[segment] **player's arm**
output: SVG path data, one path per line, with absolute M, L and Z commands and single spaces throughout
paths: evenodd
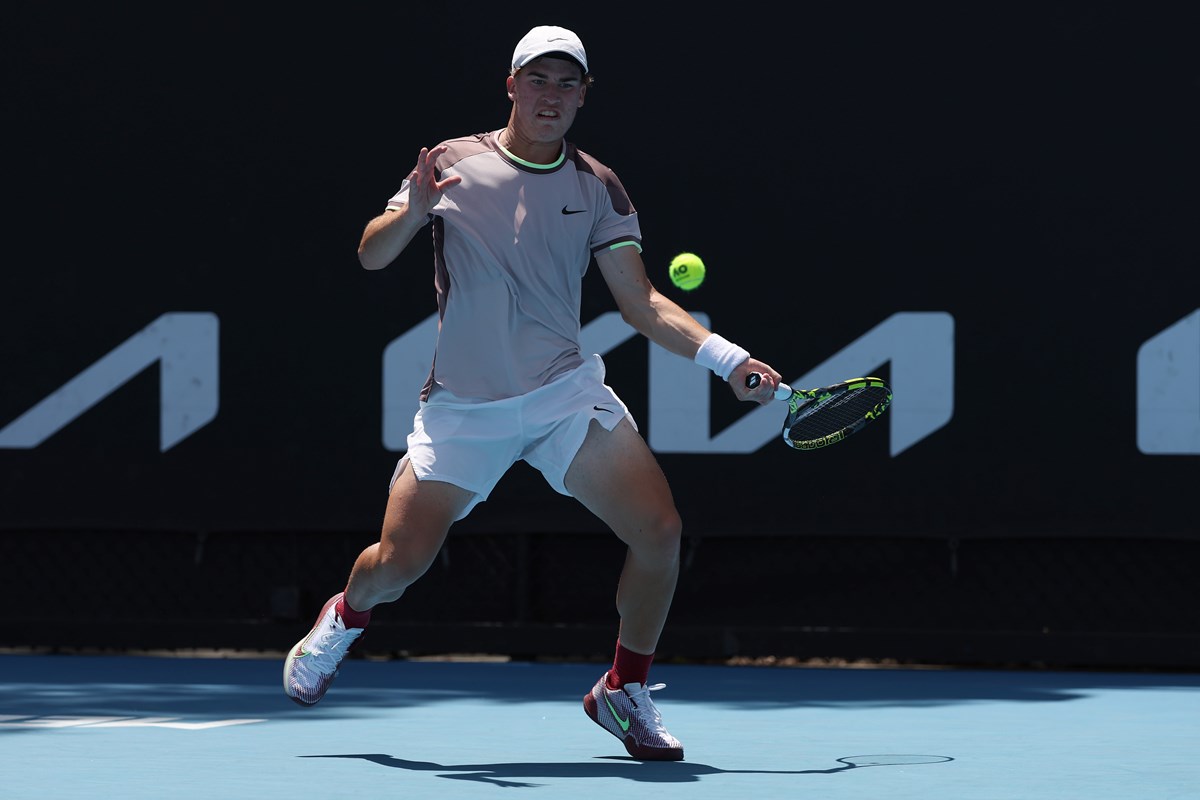
M 427 215 L 416 212 L 410 204 L 397 209 L 388 209 L 367 224 L 358 248 L 358 255 L 361 265 L 367 270 L 379 270 L 391 264 L 413 239 L 417 231 L 427 223 Z
M 624 320 L 642 335 L 671 352 L 704 364 L 728 381 L 739 399 L 756 401 L 764 405 L 772 401 L 774 389 L 782 376 L 768 365 L 713 334 L 674 301 L 658 292 L 647 276 L 641 255 L 635 246 L 621 246 L 597 253 L 596 261 Z M 748 389 L 745 384 L 747 375 L 753 371 L 766 377 L 756 389 Z M 713 364 L 713 356 L 722 363 L 720 367 Z
M 358 247 L 358 256 L 363 268 L 370 270 L 381 269 L 391 264 L 408 245 L 416 234 L 428 221 L 428 215 L 441 198 L 446 189 L 461 182 L 461 176 L 452 176 L 440 181 L 436 180 L 436 159 L 447 149 L 444 144 L 431 149 L 422 147 L 415 167 L 408 176 L 408 203 L 397 209 L 388 209 L 367 224 Z

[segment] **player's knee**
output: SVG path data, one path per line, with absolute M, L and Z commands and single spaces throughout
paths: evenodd
M 639 543 L 643 553 L 656 560 L 673 561 L 677 559 L 680 551 L 682 528 L 682 521 L 678 512 L 674 505 L 661 509 L 655 514 L 644 519 L 640 529 Z

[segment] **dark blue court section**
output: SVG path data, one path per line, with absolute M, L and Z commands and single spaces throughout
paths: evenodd
M 1200 676 L 1191 674 L 892 669 L 806 669 L 657 665 L 651 679 L 669 684 L 654 696 L 668 726 L 686 745 L 686 761 L 661 764 L 632 761 L 617 741 L 586 718 L 579 703 L 603 665 L 351 660 L 320 706 L 300 709 L 282 696 L 280 661 L 133 657 L 0 655 L 0 796 L 17 800 L 56 798 L 458 798 L 478 797 L 843 798 L 1153 800 L 1200 799 Z

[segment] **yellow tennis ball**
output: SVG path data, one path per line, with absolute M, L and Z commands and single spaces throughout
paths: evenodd
M 702 284 L 706 275 L 705 263 L 695 253 L 684 252 L 675 256 L 670 263 L 669 274 L 674 285 L 686 291 L 694 290 Z

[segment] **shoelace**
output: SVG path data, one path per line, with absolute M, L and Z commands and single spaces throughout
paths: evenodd
M 652 685 L 643 685 L 629 695 L 635 706 L 635 711 L 651 731 L 660 735 L 669 735 L 662 722 L 660 713 L 648 694 L 653 691 L 657 691 L 665 688 L 667 684 L 659 683 Z
M 346 629 L 335 616 L 331 622 L 328 630 L 313 640 L 307 649 L 312 659 L 310 666 L 316 671 L 326 674 L 336 670 L 345 653 L 361 632 L 361 629 Z

